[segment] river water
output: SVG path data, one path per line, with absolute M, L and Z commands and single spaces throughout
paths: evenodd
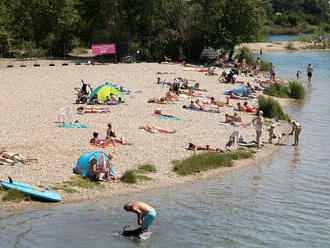
M 266 41 L 269 42 L 284 42 L 299 38 L 310 38 L 313 36 L 310 34 L 302 34 L 298 35 L 267 35 L 265 38 Z
M 265 162 L 195 184 L 111 200 L 107 199 L 94 203 L 86 202 L 74 205 L 61 206 L 45 210 L 38 210 L 9 213 L 0 213 L 0 235 L 1 247 L 42 247 L 46 248 L 71 247 L 83 248 L 128 247 L 275 247 L 294 247 L 305 248 L 330 246 L 330 161 L 329 157 L 330 117 L 330 81 L 330 52 L 297 52 L 295 53 L 273 53 L 262 57 L 275 63 L 277 75 L 287 78 L 294 77 L 297 69 L 303 70 L 302 80 L 306 80 L 305 71 L 306 63 L 311 63 L 315 69 L 311 88 L 304 102 L 293 103 L 285 110 L 303 126 L 299 148 L 292 147 L 292 139 L 275 155 Z M 123 211 L 122 206 L 126 201 L 141 200 L 149 203 L 156 208 L 158 215 L 153 225 L 151 238 L 145 241 L 122 238 L 118 234 L 125 224 L 135 227 L 136 217 L 129 213 Z

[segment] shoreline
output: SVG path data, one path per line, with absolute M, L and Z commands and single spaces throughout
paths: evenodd
M 287 41 L 285 42 L 264 42 L 248 43 L 244 43 L 236 47 L 235 51 L 236 50 L 243 47 L 248 47 L 251 51 L 252 53 L 259 54 L 260 52 L 261 47 L 263 51 L 263 55 L 264 53 L 275 52 L 286 52 L 307 51 L 330 51 L 330 48 L 323 49 L 321 48 L 308 48 L 307 46 L 313 45 L 312 43 L 296 41 Z M 285 47 L 289 44 L 290 44 L 295 48 L 291 50 L 286 48 Z
M 255 129 L 244 128 L 224 127 L 217 124 L 219 120 L 224 119 L 224 113 L 217 114 L 209 113 L 193 113 L 181 108 L 190 100 L 183 100 L 176 104 L 159 105 L 146 103 L 148 98 L 162 96 L 169 88 L 154 84 L 157 75 L 171 82 L 176 77 L 181 76 L 199 81 L 202 88 L 208 88 L 208 95 L 214 95 L 217 99 L 224 101 L 223 92 L 234 87 L 233 85 L 219 84 L 216 77 L 205 76 L 205 73 L 191 72 L 184 72 L 182 66 L 176 65 L 163 65 L 151 63 L 128 64 L 113 64 L 101 66 L 60 67 L 54 68 L 43 67 L 37 68 L 12 68 L 3 70 L 4 81 L 13 82 L 3 86 L 5 97 L 0 100 L 3 106 L 8 106 L 4 111 L 3 115 L 12 117 L 1 121 L 4 130 L 0 134 L 2 142 L 1 146 L 6 147 L 8 151 L 18 153 L 24 156 L 32 155 L 40 160 L 38 164 L 11 166 L 0 165 L 4 168 L 0 179 L 5 179 L 6 175 L 11 175 L 14 180 L 35 185 L 53 186 L 69 179 L 79 155 L 85 152 L 98 151 L 110 152 L 114 155 L 115 173 L 121 175 L 128 169 L 136 168 L 140 164 L 148 163 L 155 164 L 157 168 L 157 173 L 147 175 L 154 179 L 150 181 L 145 181 L 132 185 L 121 183 L 104 183 L 105 189 L 85 189 L 79 188 L 79 192 L 74 194 L 66 193 L 60 190 L 56 192 L 62 195 L 63 199 L 61 203 L 46 203 L 34 201 L 16 203 L 0 201 L 0 211 L 6 211 L 49 207 L 80 202 L 85 200 L 97 201 L 101 199 L 130 195 L 140 192 L 158 190 L 201 181 L 211 177 L 233 172 L 239 169 L 257 164 L 264 161 L 279 150 L 282 146 L 266 145 L 255 154 L 253 159 L 235 161 L 233 167 L 229 167 L 206 171 L 190 176 L 179 176 L 172 171 L 171 161 L 187 158 L 195 152 L 183 151 L 190 141 L 201 145 L 208 144 L 212 146 L 224 146 L 231 132 L 238 129 L 248 141 L 255 138 Z M 80 77 L 87 82 L 115 81 L 132 90 L 142 90 L 142 93 L 137 93 L 127 96 L 127 102 L 121 106 L 109 107 L 111 115 L 77 116 L 72 114 L 82 122 L 88 123 L 90 127 L 85 130 L 60 129 L 53 123 L 57 117 L 59 108 L 66 105 L 73 107 L 78 106 L 72 104 L 75 99 L 73 87 L 80 87 Z M 118 136 L 123 136 L 134 143 L 132 146 L 120 146 L 115 151 L 108 149 L 92 148 L 88 145 L 88 141 L 94 129 L 103 134 L 109 121 L 111 121 Z M 178 133 L 174 135 L 159 135 L 146 133 L 136 129 L 138 125 L 146 122 L 169 129 L 178 129 Z M 154 108 L 162 108 L 162 113 L 178 115 L 182 120 L 176 122 L 171 120 L 166 121 L 157 119 L 152 116 Z M 22 87 L 22 92 L 18 93 L 19 102 L 7 96 L 17 87 Z M 253 117 L 246 113 L 240 113 L 243 122 L 248 122 Z M 157 71 L 171 71 L 177 74 L 156 75 Z M 282 107 L 290 102 L 283 99 L 278 99 Z M 267 141 L 268 133 L 264 131 L 261 139 Z M 281 120 L 282 125 L 276 132 L 284 131 L 285 126 Z M 242 76 L 242 80 L 251 82 L 252 78 Z M 225 113 L 233 114 L 233 109 L 226 108 Z M 254 105 L 256 100 L 251 100 L 249 104 Z M 39 102 L 31 101 L 35 96 Z M 231 100 L 232 104 L 236 104 L 237 100 Z M 8 136 L 13 137 L 8 140 Z

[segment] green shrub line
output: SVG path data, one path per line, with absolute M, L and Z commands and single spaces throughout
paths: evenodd
M 205 171 L 222 167 L 233 167 L 233 160 L 238 160 L 245 159 L 253 157 L 253 153 L 256 151 L 251 150 L 247 150 L 242 148 L 232 152 L 226 153 L 222 153 L 210 152 L 194 155 L 182 160 L 178 160 L 172 161 L 173 166 L 174 164 L 173 171 L 182 176 L 190 175 L 200 173 L 201 171 Z
M 288 118 L 287 114 L 285 114 L 281 106 L 277 100 L 273 99 L 270 97 L 259 96 L 258 100 L 259 110 L 263 111 L 263 115 L 264 117 L 273 118 L 279 118 L 280 120 L 284 120 Z
M 275 83 L 273 84 L 268 88 L 264 90 L 264 94 L 277 97 L 284 98 L 303 99 L 305 96 L 305 89 L 303 85 L 299 81 L 293 80 L 288 82 L 288 84 L 279 83 Z
M 121 178 L 120 179 L 122 182 L 130 184 L 135 184 L 138 180 L 143 181 L 149 181 L 153 179 L 149 177 L 141 174 L 154 173 L 158 170 L 156 168 L 154 165 L 148 164 L 142 164 L 144 165 L 140 165 L 137 169 L 132 169 L 125 171 Z

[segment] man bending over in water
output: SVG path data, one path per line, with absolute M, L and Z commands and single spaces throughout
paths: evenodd
M 131 203 L 127 203 L 124 205 L 124 209 L 129 212 L 132 212 L 137 214 L 137 224 L 142 227 L 140 227 L 141 229 L 141 233 L 144 232 L 148 232 L 151 225 L 156 216 L 156 212 L 153 207 L 143 202 L 138 201 Z

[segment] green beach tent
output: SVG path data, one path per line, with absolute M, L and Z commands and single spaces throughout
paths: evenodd
M 107 84 L 102 85 L 98 87 L 92 92 L 90 96 L 90 100 L 92 100 L 97 93 L 98 100 L 103 102 L 105 101 L 108 96 L 109 98 L 111 93 L 112 94 L 118 97 L 120 97 L 119 98 L 121 102 L 125 102 L 125 100 L 122 94 L 114 85 L 105 83 Z

